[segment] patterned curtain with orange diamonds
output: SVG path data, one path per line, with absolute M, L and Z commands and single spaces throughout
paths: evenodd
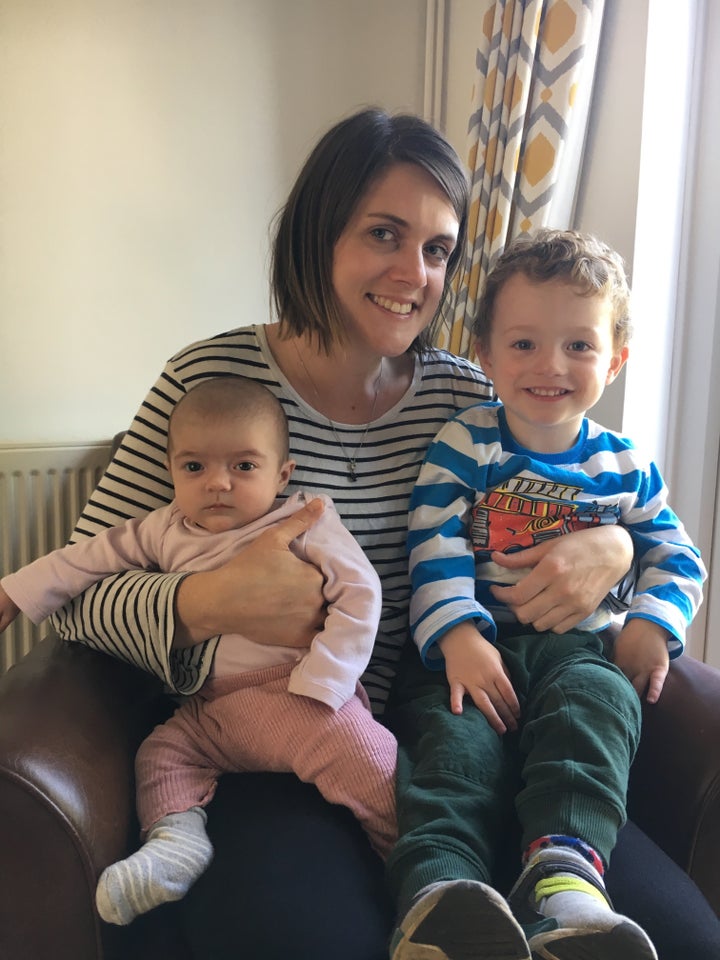
M 588 116 L 604 0 L 494 0 L 485 14 L 477 59 L 477 72 L 468 137 L 468 165 L 471 177 L 471 205 L 466 253 L 457 279 L 455 308 L 449 324 L 440 332 L 439 345 L 467 358 L 474 356 L 471 331 L 476 304 L 489 268 L 510 239 L 543 226 L 570 227 Z

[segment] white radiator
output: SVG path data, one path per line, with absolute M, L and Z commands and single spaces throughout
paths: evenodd
M 61 444 L 16 446 L 0 445 L 0 577 L 38 557 L 66 543 L 84 506 L 110 459 L 111 443 L 107 442 L 82 445 Z M 0 637 L 0 673 L 4 672 L 26 654 L 47 632 L 46 624 L 35 626 L 22 613 Z

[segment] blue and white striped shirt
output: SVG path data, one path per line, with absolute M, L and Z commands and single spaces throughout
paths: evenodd
M 670 632 L 669 649 L 671 658 L 682 653 L 686 629 L 700 605 L 706 570 L 684 527 L 667 502 L 667 489 L 655 464 L 643 458 L 630 440 L 586 418 L 576 443 L 569 450 L 554 454 L 539 454 L 519 446 L 510 434 L 500 402 L 477 404 L 459 413 L 443 426 L 430 447 L 411 499 L 408 545 L 412 585 L 411 630 L 426 665 L 440 669 L 443 659 L 436 641 L 455 625 L 470 618 L 490 641 L 496 637 L 496 622 L 512 620 L 512 613 L 492 596 L 489 587 L 494 583 L 506 584 L 519 576 L 489 561 L 491 551 L 515 552 L 572 531 L 606 523 L 621 523 L 632 537 L 638 569 L 637 583 L 625 618 L 639 617 L 657 622 Z M 612 616 L 606 603 L 580 627 L 597 631 L 608 625 Z

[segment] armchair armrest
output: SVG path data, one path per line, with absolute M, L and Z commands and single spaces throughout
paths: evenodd
M 160 682 L 133 668 L 87 648 L 50 638 L 39 644 L 0 681 L 0 874 L 4 879 L 0 908 L 0 955 L 11 960 L 92 960 L 103 956 L 103 930 L 93 906 L 97 876 L 106 865 L 122 857 L 137 843 L 134 791 L 134 755 L 140 741 L 163 716 Z
M 688 873 L 701 889 L 715 911 L 720 915 L 720 736 L 720 671 L 685 655 L 672 663 L 661 697 L 657 704 L 643 706 L 643 728 L 639 750 L 631 771 L 628 807 L 631 818 Z

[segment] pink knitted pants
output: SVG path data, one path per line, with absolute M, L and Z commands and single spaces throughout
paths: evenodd
M 301 780 L 315 784 L 327 801 L 347 806 L 363 826 L 377 852 L 385 858 L 397 836 L 395 809 L 395 774 L 398 745 L 390 732 L 371 717 L 362 688 L 338 712 L 315 700 L 288 693 L 287 682 L 293 664 L 284 664 L 234 677 L 208 681 L 200 692 L 184 703 L 168 721 L 156 728 L 141 745 L 136 758 L 137 806 L 143 834 L 162 816 L 209 803 L 221 773 L 259 771 L 294 772 Z

